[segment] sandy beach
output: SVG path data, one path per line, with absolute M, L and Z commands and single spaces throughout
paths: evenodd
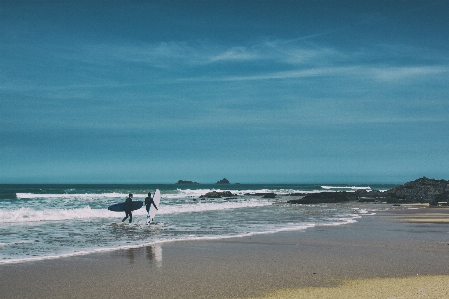
M 0 282 L 1 298 L 363 298 L 449 298 L 449 241 L 449 208 L 413 207 L 400 206 L 388 211 L 379 211 L 375 215 L 365 216 L 354 224 L 316 227 L 303 231 L 293 231 L 219 240 L 174 242 L 156 246 L 32 262 L 0 265 Z

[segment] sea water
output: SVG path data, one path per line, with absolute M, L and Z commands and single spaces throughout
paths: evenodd
M 101 251 L 115 250 L 152 245 L 181 240 L 207 239 L 237 237 L 291 230 L 306 230 L 311 227 L 329 225 L 342 225 L 354 222 L 368 212 L 363 206 L 352 203 L 340 204 L 291 205 L 287 200 L 299 198 L 291 194 L 302 193 L 340 191 L 352 192 L 358 189 L 366 189 L 387 190 L 394 185 L 345 185 L 257 184 L 207 185 L 197 184 L 189 185 L 167 184 L 153 185 L 0 185 L 0 264 L 47 259 L 85 254 Z M 143 201 L 149 192 L 153 192 L 157 189 L 161 189 L 161 201 L 154 223 L 147 225 L 145 206 L 133 212 L 133 220 L 131 224 L 127 220 L 122 223 L 125 212 L 112 212 L 107 209 L 109 205 L 124 201 L 129 193 L 134 193 L 134 201 Z M 199 197 L 211 191 L 232 191 L 233 197 L 210 199 Z M 261 193 L 276 193 L 276 198 L 264 198 Z

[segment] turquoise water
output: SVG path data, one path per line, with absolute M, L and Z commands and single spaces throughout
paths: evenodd
M 319 225 L 340 225 L 353 222 L 368 212 L 356 204 L 289 205 L 286 201 L 295 197 L 288 194 L 304 192 L 316 192 L 341 190 L 352 191 L 358 188 L 384 190 L 394 187 L 394 185 L 337 185 L 267 184 L 199 185 L 189 185 L 164 184 L 160 185 L 0 185 L 0 263 L 22 262 L 91 253 L 101 251 L 137 247 L 179 240 L 235 237 L 289 230 L 302 230 Z M 106 210 L 109 205 L 124 201 L 129 193 L 134 193 L 134 199 L 143 201 L 148 192 L 153 192 L 157 189 L 161 189 L 161 203 L 154 224 L 146 225 L 145 208 L 133 211 L 133 222 L 122 224 L 121 220 L 124 216 L 124 212 L 113 212 Z M 200 200 L 200 196 L 213 190 L 221 191 L 230 190 L 234 195 L 229 198 Z M 266 199 L 255 193 L 268 193 L 273 192 L 278 195 L 273 199 Z

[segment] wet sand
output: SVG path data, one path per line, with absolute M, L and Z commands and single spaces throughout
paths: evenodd
M 413 298 L 420 296 L 430 298 L 448 298 L 449 264 L 449 225 L 446 221 L 449 217 L 449 208 L 415 208 L 398 207 L 391 211 L 384 211 L 372 216 L 365 216 L 356 223 L 347 225 L 315 227 L 304 231 L 284 232 L 246 237 L 204 241 L 188 241 L 167 243 L 162 245 L 44 261 L 0 265 L 0 282 L 1 298 L 248 298 L 388 298 L 392 297 Z

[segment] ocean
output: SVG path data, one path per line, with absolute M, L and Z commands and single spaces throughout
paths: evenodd
M 337 204 L 293 205 L 287 203 L 288 200 L 298 198 L 290 194 L 330 191 L 345 191 L 352 192 L 358 189 L 377 190 L 387 190 L 397 185 L 392 185 L 280 184 L 256 184 L 204 185 L 155 184 L 123 185 L 116 184 L 100 185 L 47 185 L 9 184 L 0 186 L 0 264 L 24 262 L 73 256 L 103 251 L 107 251 L 161 244 L 181 240 L 214 239 L 246 236 L 292 230 L 306 230 L 311 227 L 322 226 L 345 225 L 373 212 L 366 204 L 351 203 Z M 133 212 L 133 223 L 120 223 L 126 213 L 108 211 L 108 206 L 125 200 L 129 193 L 134 193 L 134 201 L 143 201 L 149 192 L 153 192 L 158 188 L 161 192 L 161 202 L 154 223 L 147 225 L 145 207 Z M 200 196 L 214 190 L 219 191 L 232 191 L 233 197 L 214 199 L 201 199 Z M 265 198 L 259 193 L 276 193 L 276 198 Z

